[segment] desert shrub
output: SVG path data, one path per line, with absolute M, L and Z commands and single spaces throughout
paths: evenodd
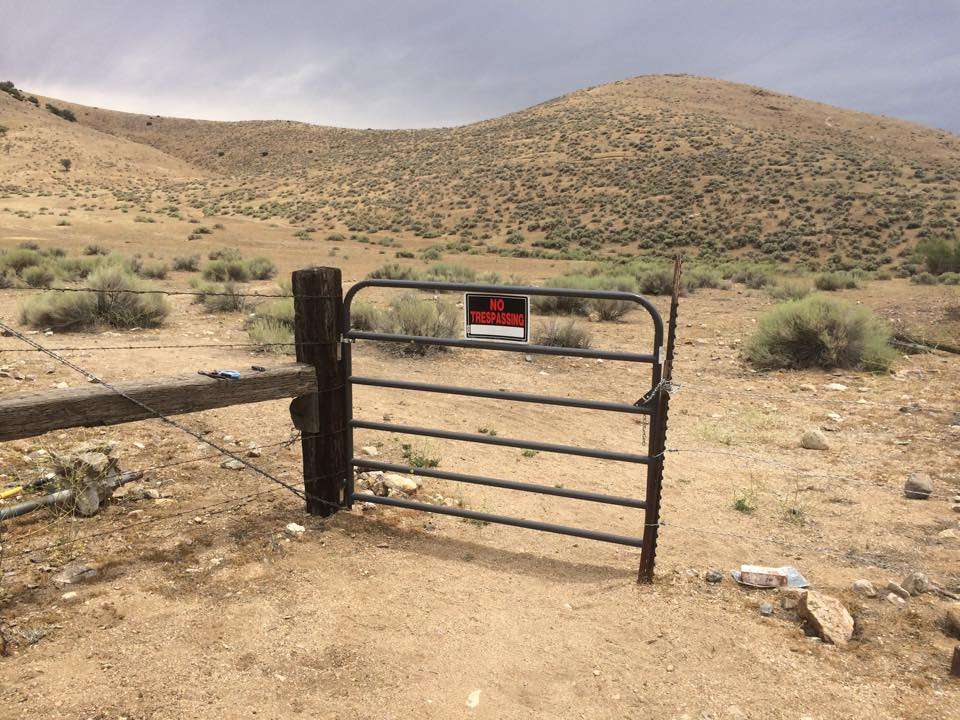
M 40 265 L 43 261 L 43 255 L 36 249 L 28 247 L 18 247 L 12 249 L 0 256 L 0 268 L 10 269 L 15 273 L 20 274 L 25 268 Z
M 774 298 L 780 300 L 796 300 L 804 298 L 811 293 L 813 289 L 811 284 L 807 281 L 795 279 L 787 279 L 781 281 L 776 284 L 769 287 L 768 292 Z
M 247 282 L 251 279 L 249 269 L 246 263 L 239 259 L 228 259 L 221 258 L 209 261 L 203 268 L 203 278 L 210 281 L 221 282 L 231 281 L 236 282 Z
M 554 315 L 587 315 L 589 311 L 588 299 L 577 297 L 549 296 L 534 296 L 531 300 L 534 311 L 541 314 Z M 565 275 L 552 279 L 548 284 L 552 287 L 567 289 L 594 289 L 597 284 L 594 280 L 583 275 Z
M 104 246 L 96 243 L 86 244 L 82 251 L 84 255 L 91 256 L 101 255 L 105 256 L 110 254 L 110 250 Z
M 683 273 L 682 280 L 684 287 L 691 292 L 697 289 L 705 288 L 716 289 L 725 288 L 729 287 L 729 283 L 724 280 L 719 269 L 700 267 L 693 267 Z
M 539 324 L 534 331 L 534 340 L 537 344 L 556 347 L 577 348 L 589 348 L 592 340 L 591 333 L 584 326 L 573 319 L 561 320 L 554 319 Z
M 745 265 L 736 269 L 733 273 L 730 279 L 743 284 L 749 288 L 754 289 L 760 289 L 773 283 L 773 272 L 768 268 L 763 266 L 753 265 Z
M 960 272 L 960 240 L 949 241 L 943 238 L 923 238 L 916 246 L 914 253 L 916 261 L 925 265 L 929 272 L 937 275 L 947 272 Z
M 410 280 L 420 279 L 420 274 L 414 267 L 410 266 L 402 265 L 398 263 L 389 263 L 369 273 L 367 277 L 373 279 L 387 279 Z
M 34 327 L 49 328 L 65 331 L 75 331 L 94 328 L 99 324 L 117 328 L 144 327 L 155 327 L 160 325 L 169 313 L 169 306 L 164 296 L 158 293 L 138 293 L 123 292 L 128 290 L 143 291 L 150 289 L 143 281 L 117 266 L 109 265 L 98 270 L 88 277 L 86 286 L 99 292 L 68 292 L 48 291 L 25 301 L 20 308 L 22 322 Z
M 273 261 L 268 258 L 262 256 L 258 256 L 247 261 L 247 268 L 251 277 L 257 280 L 265 280 L 273 278 L 277 273 L 277 267 Z
M 99 267 L 103 264 L 103 257 L 99 255 L 71 258 L 61 258 L 57 260 L 54 266 L 54 270 L 57 275 L 63 279 L 69 281 L 76 281 L 87 277 Z
M 451 263 L 437 263 L 428 267 L 425 274 L 426 279 L 436 281 L 459 283 L 468 283 L 475 282 L 478 274 L 471 268 L 462 265 Z
M 166 264 L 160 261 L 149 261 L 144 263 L 143 263 L 138 274 L 139 274 L 143 277 L 154 279 L 165 279 L 170 269 Z
M 28 286 L 36 288 L 48 288 L 53 282 L 56 277 L 48 265 L 36 265 L 25 268 L 22 273 L 22 278 Z
M 642 272 L 637 275 L 637 286 L 640 293 L 648 295 L 671 295 L 673 288 L 673 269 L 664 265 L 663 267 L 653 267 Z
M 354 302 L 351 307 L 351 323 L 353 328 L 362 331 L 372 331 L 383 325 L 383 320 L 381 311 L 375 306 L 370 303 L 364 302 Z
M 921 285 L 935 285 L 939 283 L 939 278 L 935 275 L 929 272 L 921 272 L 911 277 L 911 283 Z
M 17 277 L 10 269 L 2 269 L 0 272 L 0 290 L 17 287 L 18 283 Z
M 859 283 L 857 278 L 854 274 L 847 272 L 830 272 L 817 275 L 814 282 L 817 289 L 823 291 L 834 291 L 844 289 L 854 289 L 858 287 Z
M 455 336 L 460 315 L 454 304 L 444 300 L 435 300 L 408 293 L 391 301 L 388 312 L 382 315 L 380 331 L 415 336 L 447 338 Z M 387 348 L 403 354 L 425 355 L 433 351 L 445 349 L 443 347 L 415 342 L 408 343 L 388 343 Z
M 208 259 L 212 261 L 219 260 L 242 260 L 242 255 L 239 249 L 235 248 L 228 248 L 224 247 L 209 252 Z
M 192 255 L 188 256 L 180 256 L 174 257 L 172 264 L 173 270 L 180 271 L 195 272 L 199 270 L 200 257 L 197 255 Z
M 46 109 L 53 114 L 58 116 L 70 122 L 76 122 L 76 117 L 72 110 L 65 108 L 61 108 L 50 103 L 46 103 Z
M 777 306 L 760 318 L 757 329 L 746 345 L 744 352 L 746 359 L 755 366 L 763 369 L 786 368 L 862 368 L 873 371 L 885 370 L 889 367 L 894 354 L 889 345 L 890 331 L 868 308 L 818 295 L 814 295 L 803 299 L 787 302 Z
M 245 310 L 245 297 L 238 290 L 235 284 L 230 281 L 220 286 L 214 286 L 208 289 L 202 300 L 203 307 L 207 312 L 216 313 L 239 312 Z
M 942 284 L 955 286 L 960 284 L 960 272 L 948 272 L 941 275 L 939 279 Z
M 269 317 L 256 317 L 247 325 L 247 332 L 252 342 L 260 345 L 260 351 L 276 354 L 293 354 L 294 348 L 292 344 L 294 339 L 292 327 L 285 323 Z
M 285 324 L 292 330 L 294 325 L 294 302 L 293 298 L 280 298 L 267 301 L 260 304 L 254 309 L 255 318 L 263 320 L 270 320 L 274 322 Z
M 628 313 L 636 305 L 633 301 L 616 299 L 611 300 L 607 299 L 597 299 L 593 298 L 588 300 L 588 307 L 591 313 L 595 313 L 597 317 L 600 321 L 614 321 L 618 320 Z

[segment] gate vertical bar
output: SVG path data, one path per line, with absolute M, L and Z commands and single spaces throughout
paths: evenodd
M 318 393 L 308 399 L 310 421 L 301 429 L 306 508 L 309 513 L 326 517 L 336 512 L 343 503 L 343 492 L 348 471 L 345 406 L 346 381 L 339 355 L 343 313 L 342 281 L 340 268 L 322 267 L 295 271 L 292 277 L 294 301 L 294 327 L 297 361 L 315 366 Z
M 665 355 L 660 382 L 652 399 L 655 405 L 650 420 L 650 431 L 648 454 L 651 459 L 647 471 L 643 541 L 637 583 L 649 583 L 653 581 L 659 525 L 669 400 L 669 392 L 666 387 L 671 380 L 682 273 L 682 260 L 679 256 L 675 259 L 673 283 L 667 333 Z

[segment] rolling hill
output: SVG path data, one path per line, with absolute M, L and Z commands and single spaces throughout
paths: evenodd
M 145 208 L 178 202 L 201 208 L 206 215 L 283 219 L 303 227 L 305 239 L 315 232 L 356 233 L 425 238 L 464 251 L 571 257 L 686 252 L 762 258 L 821 266 L 877 267 L 893 263 L 921 237 L 953 234 L 960 218 L 960 137 L 895 119 L 845 110 L 749 86 L 690 76 L 645 76 L 582 90 L 509 115 L 456 128 L 393 131 L 340 129 L 287 121 L 217 122 L 128 114 L 41 97 L 39 108 L 0 95 L 0 124 L 22 126 L 10 135 L 15 147 L 31 136 L 35 153 L 12 166 L 0 156 L 8 182 L 35 192 L 43 187 L 41 169 L 59 157 L 74 157 L 75 175 L 112 188 L 139 188 L 137 199 Z M 71 124 L 41 109 L 46 102 L 73 110 L 78 121 Z M 58 146 L 48 126 L 65 126 Z

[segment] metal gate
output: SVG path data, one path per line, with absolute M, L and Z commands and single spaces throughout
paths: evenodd
M 665 349 L 663 321 L 653 304 L 641 295 L 626 292 L 402 280 L 372 279 L 356 283 L 344 296 L 341 355 L 342 371 L 346 381 L 346 456 L 349 462 L 344 499 L 348 506 L 358 501 L 411 509 L 642 548 L 639 581 L 651 581 L 655 558 L 663 470 L 670 373 L 675 333 L 679 263 L 675 269 L 675 289 L 670 315 L 669 336 Z M 372 287 L 449 292 L 453 291 L 631 301 L 646 309 L 653 326 L 653 342 L 649 353 L 585 349 L 443 337 L 428 337 L 355 330 L 351 321 L 352 301 L 361 290 Z M 358 341 L 409 343 L 508 352 L 623 361 L 650 365 L 650 384 L 637 402 L 610 402 L 358 376 L 352 374 L 352 344 Z M 645 455 L 397 424 L 353 418 L 352 387 L 357 385 L 597 410 L 649 416 L 650 432 Z M 427 468 L 412 467 L 353 456 L 353 430 L 357 428 L 610 460 L 647 465 L 646 496 L 638 499 Z M 355 491 L 353 469 L 387 471 L 626 507 L 645 511 L 642 536 L 634 537 L 428 503 Z

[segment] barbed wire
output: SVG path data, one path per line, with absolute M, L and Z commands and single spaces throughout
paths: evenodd
M 68 287 L 59 286 L 55 287 L 17 287 L 5 288 L 1 291 L 20 292 L 62 292 L 145 295 L 185 296 L 192 297 L 232 297 L 278 299 L 287 299 L 296 297 L 304 299 L 342 299 L 340 295 L 295 295 L 287 293 L 247 293 L 216 291 L 148 289 Z
M 263 342 L 178 344 L 139 345 L 87 346 L 48 347 L 44 349 L 56 352 L 104 351 L 138 350 L 171 349 L 222 348 L 226 349 L 245 348 L 284 347 L 296 347 L 330 345 L 340 344 L 335 341 L 317 341 L 295 342 Z M 37 348 L 10 348 L 0 347 L 0 352 L 19 353 L 44 352 L 44 350 Z

